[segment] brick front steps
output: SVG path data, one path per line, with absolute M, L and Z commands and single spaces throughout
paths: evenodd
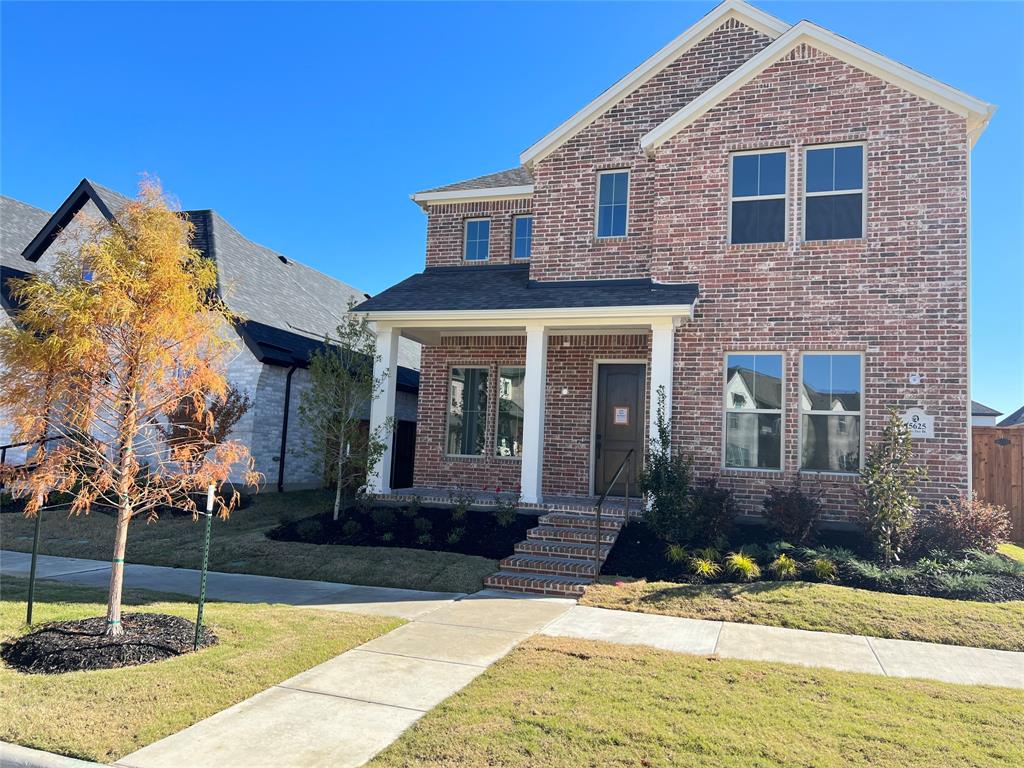
M 582 595 L 587 585 L 592 584 L 599 570 L 595 566 L 595 546 L 600 538 L 600 560 L 603 564 L 625 521 L 622 510 L 613 508 L 602 512 L 599 531 L 593 510 L 586 512 L 578 507 L 567 509 L 552 510 L 538 518 L 538 525 L 527 532 L 527 540 L 515 545 L 514 554 L 500 561 L 501 570 L 485 579 L 485 586 L 493 589 L 576 598 Z

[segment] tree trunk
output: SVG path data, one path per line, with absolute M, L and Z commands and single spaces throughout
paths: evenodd
M 337 464 L 336 491 L 333 512 L 333 520 L 337 521 L 339 517 L 343 492 L 343 473 L 345 461 L 346 447 L 343 441 L 339 448 Z
M 121 605 L 123 586 L 124 562 L 128 529 L 128 525 L 131 518 L 131 504 L 126 500 L 122 500 L 118 513 L 115 534 L 115 538 L 108 597 L 106 636 L 120 636 L 124 631 L 121 622 Z

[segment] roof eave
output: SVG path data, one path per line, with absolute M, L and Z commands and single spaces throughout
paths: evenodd
M 442 204 L 464 202 L 480 202 L 490 200 L 496 200 L 525 198 L 531 196 L 534 190 L 534 185 L 522 185 L 441 191 L 423 192 L 412 194 L 409 198 L 424 208 L 432 204 Z
M 412 324 L 421 327 L 444 327 L 455 324 L 459 327 L 498 325 L 520 325 L 528 321 L 546 322 L 550 324 L 565 323 L 576 324 L 595 321 L 618 321 L 639 320 L 648 321 L 661 318 L 673 318 L 679 321 L 692 318 L 697 296 L 690 303 L 678 304 L 589 307 L 567 307 L 479 310 L 370 310 L 365 312 L 367 319 L 375 323 L 396 326 Z
M 857 44 L 804 19 L 738 68 L 641 138 L 641 147 L 650 157 L 665 142 L 681 130 L 694 122 L 716 105 L 748 83 L 799 45 L 805 43 L 966 118 L 972 145 L 995 112 L 994 106 Z

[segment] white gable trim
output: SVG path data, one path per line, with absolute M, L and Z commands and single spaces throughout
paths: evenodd
M 433 204 L 457 202 L 462 201 L 477 202 L 487 200 L 496 200 L 522 198 L 532 196 L 534 189 L 534 185 L 519 185 L 513 186 L 461 189 L 445 191 L 423 192 L 417 193 L 410 196 L 413 201 L 421 204 Z
M 520 164 L 530 167 L 551 153 L 586 127 L 606 111 L 652 78 L 729 19 L 734 19 L 773 39 L 784 33 L 790 27 L 786 23 L 740 0 L 726 0 L 644 62 L 551 132 L 520 154 Z
M 995 110 L 994 106 L 931 78 L 805 20 L 800 22 L 743 65 L 640 139 L 641 147 L 650 157 L 667 140 L 698 119 L 714 106 L 751 81 L 767 68 L 804 43 L 966 118 L 972 145 L 984 129 Z

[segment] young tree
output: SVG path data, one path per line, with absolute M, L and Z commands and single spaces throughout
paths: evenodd
M 332 517 L 337 521 L 342 507 L 348 505 L 363 486 L 369 468 L 375 464 L 386 448 L 385 440 L 390 440 L 393 426 L 390 422 L 372 431 L 364 426 L 370 403 L 382 390 L 385 383 L 384 377 L 374 377 L 374 365 L 377 360 L 375 336 L 365 315 L 353 312 L 354 302 L 350 302 L 342 323 L 337 327 L 337 339 L 325 339 L 325 345 L 311 356 L 309 372 L 312 385 L 300 395 L 299 416 L 310 433 L 307 451 L 322 459 L 325 479 L 337 483 Z
M 911 464 L 912 452 L 910 429 L 894 409 L 890 409 L 889 417 L 880 441 L 873 446 L 860 473 L 863 482 L 861 503 L 863 524 L 878 553 L 887 564 L 898 560 L 909 544 L 919 504 L 914 492 L 918 480 L 926 476 L 925 469 Z
M 229 388 L 221 368 L 232 343 L 222 331 L 230 315 L 216 295 L 216 266 L 190 246 L 191 225 L 168 206 L 157 183 L 144 182 L 138 199 L 125 205 L 115 222 L 87 222 L 86 234 L 75 248 L 60 251 L 54 269 L 11 284 L 12 294 L 19 303 L 16 326 L 0 329 L 0 364 L 4 385 L 0 390 L 0 413 L 10 414 L 17 439 L 59 438 L 40 446 L 30 463 L 12 473 L 10 484 L 14 494 L 27 497 L 26 514 L 36 515 L 51 491 L 72 494 L 71 515 L 89 513 L 95 503 L 117 509 L 107 613 L 107 635 L 121 635 L 121 592 L 129 522 L 138 514 L 153 519 L 161 506 L 174 506 L 197 513 L 196 497 L 210 485 L 222 489 L 233 466 L 241 464 L 246 483 L 259 482 L 244 444 L 220 439 L 168 442 L 160 428 L 162 420 L 186 407 L 199 423 L 213 424 L 208 403 L 224 400 Z M 225 518 L 238 502 L 238 492 L 217 496 L 218 512 Z

